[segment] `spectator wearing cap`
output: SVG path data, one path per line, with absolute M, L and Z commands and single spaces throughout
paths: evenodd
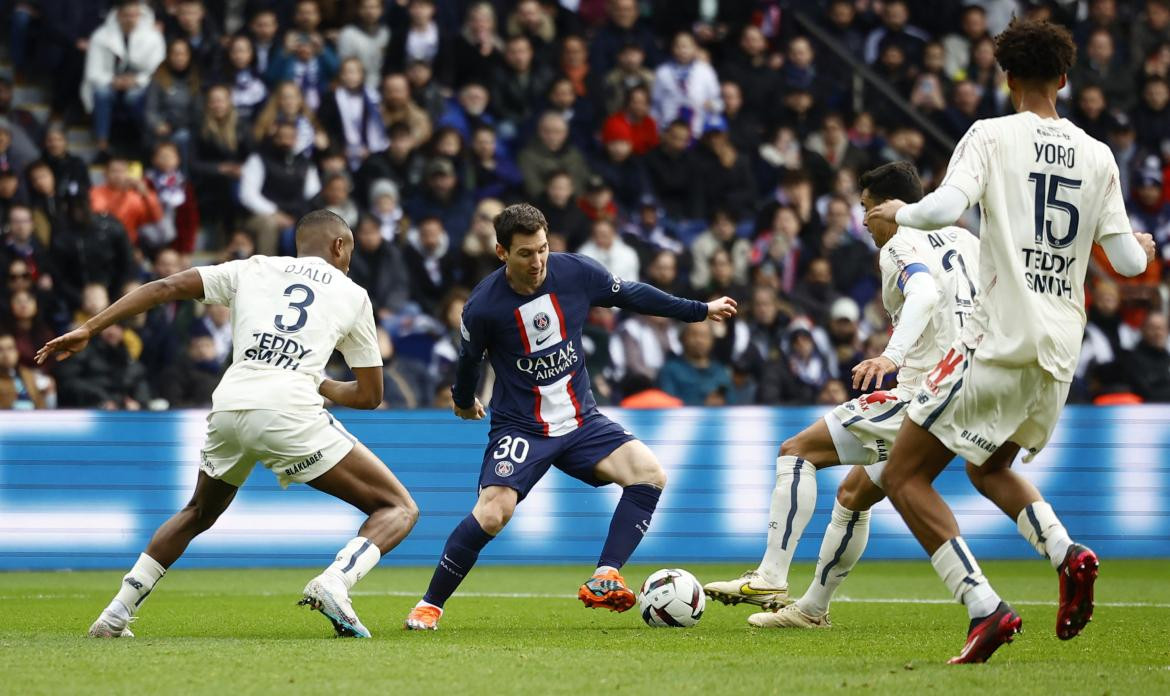
M 1138 173 L 1129 209 L 1131 225 L 1134 231 L 1151 234 L 1159 248 L 1159 255 L 1163 261 L 1170 261 L 1170 202 L 1166 199 L 1163 189 L 1163 174 L 1158 156 L 1149 156 L 1146 163 Z
M 1164 142 L 1170 139 L 1170 84 L 1165 77 L 1152 77 L 1147 80 L 1142 90 L 1141 101 L 1132 113 L 1132 118 L 1137 137 L 1137 143 L 1149 151 L 1160 152 Z
M 703 134 L 710 118 L 722 111 L 718 77 L 709 64 L 699 60 L 695 38 L 688 33 L 680 32 L 673 39 L 671 60 L 665 62 L 657 68 L 652 95 L 652 112 L 658 123 L 668 123 L 678 118 L 691 124 L 693 136 L 698 137 Z
M 624 279 L 635 280 L 639 278 L 640 263 L 637 252 L 623 241 L 619 234 L 613 221 L 606 219 L 599 219 L 593 223 L 589 240 L 579 248 L 578 253 L 593 259 L 607 269 L 613 276 Z
M 239 193 L 241 205 L 252 215 L 247 225 L 256 237 L 257 254 L 276 255 L 282 231 L 292 228 L 298 218 L 308 212 L 307 201 L 317 195 L 322 186 L 316 169 L 307 157 L 296 154 L 297 126 L 291 123 L 280 123 L 270 140 L 247 158 L 241 170 Z
M 646 65 L 652 68 L 658 64 L 659 58 L 657 39 L 648 23 L 639 18 L 637 0 L 607 0 L 607 20 L 594 36 L 590 48 L 590 61 L 596 74 L 605 75 L 610 71 L 622 47 L 631 44 L 639 46 L 644 56 Z
M 475 129 L 471 137 L 471 180 L 469 184 L 477 201 L 489 198 L 511 199 L 519 193 L 523 180 L 522 174 L 510 156 L 499 147 L 495 130 L 488 126 L 480 126 Z
M 498 22 L 494 6 L 489 2 L 481 1 L 473 4 L 468 8 L 464 23 L 454 43 L 455 71 L 457 86 L 462 86 L 471 82 L 485 84 L 490 81 L 494 68 L 501 63 L 504 45 L 498 31 Z
M 863 360 L 863 337 L 860 330 L 860 309 L 855 301 L 847 297 L 838 297 L 830 307 L 827 334 L 830 349 L 828 353 L 830 373 L 843 380 L 850 380 L 853 367 Z
M 411 278 L 403 254 L 398 245 L 389 242 L 383 237 L 380 222 L 371 216 L 363 216 L 356 229 L 356 240 L 350 268 L 350 278 L 367 292 L 377 318 L 386 319 L 404 310 L 411 294 Z
M 555 171 L 567 171 L 572 178 L 575 190 L 583 190 L 585 182 L 589 175 L 589 169 L 581 152 L 568 141 L 568 125 L 562 115 L 551 112 L 547 112 L 540 117 L 537 128 L 537 138 L 533 139 L 519 154 L 518 164 L 524 179 L 525 194 L 530 198 L 537 198 L 544 189 L 548 177 Z
M 624 216 L 632 215 L 639 207 L 644 194 L 648 192 L 646 174 L 641 162 L 633 153 L 633 134 L 629 127 L 620 122 L 611 122 L 603 132 L 602 137 L 603 149 L 601 155 L 592 162 L 591 168 L 615 193 L 620 212 Z
M 626 106 L 630 92 L 636 88 L 644 88 L 648 98 L 651 93 L 655 77 L 654 73 L 644 65 L 645 55 L 641 46 L 635 43 L 630 43 L 622 46 L 618 54 L 617 64 L 604 77 L 602 90 L 604 94 L 606 112 L 612 114 Z
M 590 232 L 590 220 L 577 204 L 576 199 L 580 190 L 576 188 L 572 175 L 564 170 L 557 170 L 548 176 L 544 192 L 537 201 L 537 206 L 544 214 L 548 223 L 550 234 L 559 234 L 564 238 L 569 249 L 576 250 L 588 239 Z
M 545 64 L 534 62 L 534 54 L 530 40 L 524 36 L 512 36 L 505 43 L 504 62 L 493 71 L 490 86 L 492 110 L 500 118 L 501 136 L 510 143 L 519 136 L 521 128 L 533 117 L 537 106 L 546 96 L 553 80 L 553 74 Z
M 1123 194 L 1127 201 L 1130 197 L 1132 192 L 1131 183 L 1132 173 L 1142 150 L 1137 143 L 1136 132 L 1129 116 L 1123 113 L 1117 113 L 1107 130 L 1107 137 L 1106 141 L 1117 163 L 1119 176 Z
M 1128 379 L 1134 390 L 1146 403 L 1170 403 L 1170 352 L 1167 348 L 1168 333 L 1166 316 L 1159 312 L 1151 312 L 1143 323 L 1141 340 L 1133 350 L 1129 352 L 1124 361 L 1128 369 Z
M 426 218 L 436 218 L 447 235 L 451 235 L 451 243 L 456 246 L 461 243 L 463 234 L 469 228 L 474 208 L 474 201 L 470 193 L 465 190 L 457 179 L 454 166 L 450 160 L 443 157 L 436 157 L 426 165 L 423 182 L 418 192 L 408 198 L 405 208 L 406 213 L 413 221 L 420 221 Z
M 406 229 L 407 220 L 401 204 L 401 198 L 398 186 L 391 179 L 377 179 L 369 187 L 366 210 L 378 223 L 380 231 L 384 239 L 389 242 L 395 242 Z
M 89 38 L 81 97 L 87 112 L 92 114 L 98 150 L 107 150 L 114 118 L 119 114 L 137 123 L 141 120 L 141 105 L 152 74 L 166 57 L 166 44 L 163 36 L 155 27 L 153 13 L 138 1 L 120 3 Z
M 410 274 L 411 284 L 410 298 L 426 313 L 433 315 L 447 290 L 456 284 L 459 264 L 456 253 L 452 252 L 451 240 L 440 217 L 421 217 L 407 235 L 407 245 L 404 250 L 404 259 Z
M 318 113 L 319 120 L 334 147 L 343 147 L 349 169 L 355 172 L 369 153 L 385 150 L 389 144 L 385 129 L 390 120 L 384 121 L 379 109 L 378 94 L 367 85 L 361 60 L 351 56 L 343 61 L 339 70 L 337 87 L 326 94 Z
M 357 58 L 364 68 L 366 89 L 376 90 L 383 71 L 383 62 L 390 39 L 390 29 L 383 24 L 384 1 L 380 0 L 359 0 L 356 21 L 343 27 L 338 35 L 337 44 L 338 57 L 343 61 L 350 58 Z
M 701 180 L 699 159 L 689 147 L 691 135 L 689 122 L 676 120 L 665 127 L 660 144 L 646 155 L 646 166 L 651 189 L 658 199 L 671 226 L 679 227 L 694 220 L 702 220 L 703 210 L 700 190 Z M 689 242 L 691 238 L 680 233 L 683 242 Z
M 658 382 L 663 391 L 682 400 L 685 405 L 692 406 L 715 405 L 725 403 L 732 389 L 731 373 L 727 366 L 712 359 L 714 336 L 710 322 L 698 322 L 684 325 L 680 341 L 683 349 L 681 358 L 670 358 L 663 366 L 658 375 Z

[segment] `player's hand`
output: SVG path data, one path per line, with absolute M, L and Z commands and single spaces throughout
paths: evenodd
M 467 408 L 461 408 L 457 405 L 453 405 L 453 411 L 456 416 L 465 420 L 480 420 L 484 418 L 485 414 L 485 409 L 477 397 L 472 406 Z
M 737 304 L 734 299 L 724 296 L 708 304 L 707 318 L 717 322 L 734 317 L 737 313 Z
M 853 378 L 853 388 L 863 392 L 867 392 L 872 378 L 874 388 L 879 387 L 886 376 L 897 371 L 897 366 L 888 358 L 883 355 L 863 361 L 853 368 L 852 372 Z
M 63 361 L 84 349 L 92 337 L 90 331 L 83 326 L 56 338 L 50 341 L 40 348 L 35 357 L 35 361 L 39 365 L 44 364 L 50 355 L 56 354 L 57 361 Z
M 892 223 L 896 223 L 896 213 L 907 204 L 899 199 L 893 199 L 882 202 L 870 209 L 866 215 L 865 220 L 867 222 L 873 219 L 886 221 Z
M 1155 253 L 1155 244 L 1152 235 L 1148 233 L 1135 232 L 1136 237 L 1147 257 L 1147 263 L 1151 263 L 1153 261 Z

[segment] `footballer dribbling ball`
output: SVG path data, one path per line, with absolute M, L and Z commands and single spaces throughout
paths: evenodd
M 681 569 L 662 569 L 651 574 L 643 584 L 638 597 L 639 607 L 643 619 L 650 627 L 692 627 L 698 623 L 705 608 L 705 595 L 699 581 L 690 573 Z

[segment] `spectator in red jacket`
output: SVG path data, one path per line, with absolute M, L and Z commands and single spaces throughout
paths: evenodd
M 615 140 L 618 133 L 628 135 L 633 145 L 633 154 L 640 156 L 645 154 L 657 146 L 659 142 L 658 124 L 650 114 L 650 93 L 646 87 L 640 85 L 632 88 L 627 92 L 623 109 L 613 114 L 606 120 L 602 130 L 602 141 Z

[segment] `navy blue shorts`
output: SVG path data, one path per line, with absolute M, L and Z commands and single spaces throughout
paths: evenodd
M 562 437 L 547 437 L 505 425 L 492 429 L 484 456 L 479 479 L 479 487 L 502 486 L 516 490 L 522 500 L 553 465 L 567 474 L 592 486 L 598 487 L 610 483 L 596 478 L 594 471 L 597 464 L 623 444 L 637 438 L 620 425 L 598 413 L 589 417 L 581 427 Z

